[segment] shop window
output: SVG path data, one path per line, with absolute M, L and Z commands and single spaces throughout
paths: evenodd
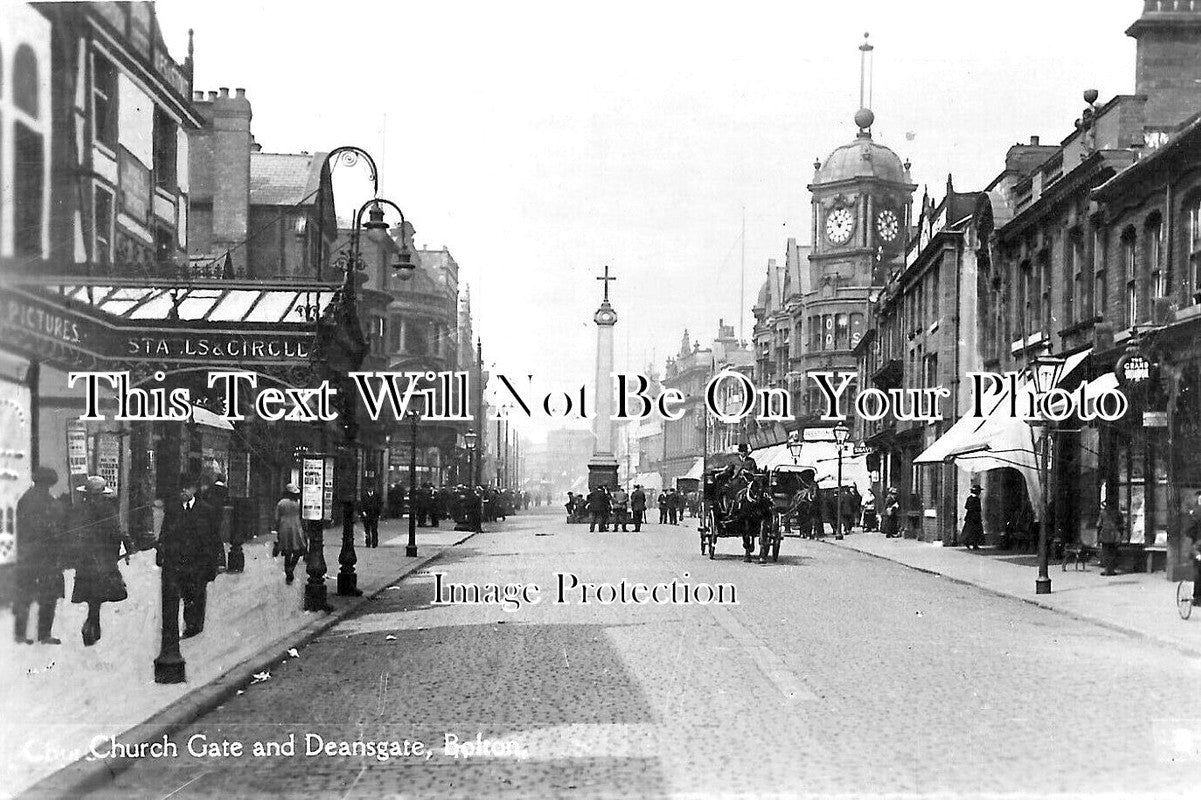
M 177 180 L 176 170 L 177 158 L 177 126 L 173 119 L 157 106 L 154 111 L 153 128 L 153 155 L 155 179 L 155 185 L 172 193 L 176 192 Z
M 856 347 L 862 338 L 863 334 L 864 316 L 862 313 L 852 313 L 850 316 L 850 344 L 852 348 Z
M 93 57 L 93 86 L 92 93 L 93 135 L 95 140 L 115 152 L 117 143 L 118 122 L 117 107 L 117 72 L 111 61 L 97 52 Z
M 104 265 L 111 265 L 113 258 L 114 202 L 114 195 L 104 187 L 96 186 L 94 190 L 93 200 L 94 204 L 93 213 L 93 258 L 96 263 Z
M 1137 431 L 1137 435 L 1118 439 L 1118 498 L 1131 542 L 1142 544 L 1163 543 L 1166 537 L 1167 519 L 1167 465 L 1166 430 L 1161 428 L 1146 428 Z

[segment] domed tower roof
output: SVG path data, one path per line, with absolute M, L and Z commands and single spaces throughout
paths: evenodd
M 872 140 L 870 131 L 863 127 L 854 141 L 835 149 L 817 171 L 814 183 L 829 183 L 860 178 L 875 178 L 896 183 L 909 183 L 908 171 L 899 158 L 891 149 Z M 860 114 L 864 112 L 872 113 L 866 109 L 861 109 Z M 857 121 L 865 118 L 857 115 Z

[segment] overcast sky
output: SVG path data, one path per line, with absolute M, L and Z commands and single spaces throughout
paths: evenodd
M 859 86 L 859 45 L 868 30 L 874 45 L 874 137 L 913 162 L 913 179 L 940 198 L 949 172 L 960 190 L 978 189 L 1001 169 L 1005 148 L 1036 133 L 1047 143 L 1067 136 L 1082 107 L 1081 90 L 1097 87 L 1103 100 L 1133 90 L 1134 45 L 1123 31 L 1142 12 L 1140 0 L 1013 0 L 1003 3 L 873 0 L 840 3 L 456 2 L 282 3 L 163 1 L 158 4 L 159 20 L 172 54 L 182 62 L 189 28 L 195 29 L 195 89 L 246 88 L 254 110 L 253 133 L 268 152 L 318 151 L 353 143 L 370 151 L 381 165 L 383 195 L 402 205 L 420 244 L 449 247 L 471 287 L 477 329 L 494 369 L 567 386 L 590 380 L 595 350 L 593 314 L 601 295 L 595 277 L 607 263 L 618 278 L 611 295 L 618 313 L 616 365 L 633 371 L 676 351 L 684 328 L 704 344 L 714 336 L 719 318 L 738 322 L 742 215 L 745 208 L 745 337 L 750 339 L 752 305 L 770 258 L 781 259 L 789 235 L 808 243 L 813 161 L 853 138 Z

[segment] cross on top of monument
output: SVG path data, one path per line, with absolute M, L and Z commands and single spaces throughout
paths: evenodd
M 604 265 L 604 272 L 603 276 L 598 276 L 596 280 L 604 282 L 604 288 L 603 303 L 609 303 L 609 282 L 618 280 L 616 278 L 609 275 L 609 265 Z

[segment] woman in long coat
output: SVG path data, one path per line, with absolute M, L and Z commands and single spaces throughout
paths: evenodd
M 980 546 L 984 540 L 984 531 L 982 521 L 981 504 L 979 496 L 982 489 L 978 486 L 972 486 L 970 495 L 967 499 L 965 505 L 965 518 L 962 536 L 962 544 L 969 549 L 979 550 Z
M 1102 504 L 1102 508 L 1097 523 L 1097 539 L 1101 546 L 1103 571 L 1102 575 L 1111 576 L 1115 574 L 1118 545 L 1123 539 L 1124 533 L 1124 524 L 1117 505 L 1106 499 Z
M 307 539 L 300 518 L 300 488 L 290 483 L 285 488 L 285 495 L 277 503 L 275 514 L 275 524 L 278 550 L 284 557 L 285 583 L 292 584 L 294 580 L 294 570 L 301 557 L 307 552 Z
M 111 494 L 103 477 L 91 475 L 79 490 L 83 493 L 83 500 L 75 507 L 69 533 L 75 544 L 75 577 L 71 599 L 72 603 L 87 603 L 88 613 L 81 631 L 84 646 L 91 646 L 101 638 L 100 613 L 102 604 L 106 602 L 119 602 L 128 598 L 126 587 L 117 563 L 124 544 L 126 564 L 134 548 L 131 539 L 121 531 L 116 509 L 108 498 Z

